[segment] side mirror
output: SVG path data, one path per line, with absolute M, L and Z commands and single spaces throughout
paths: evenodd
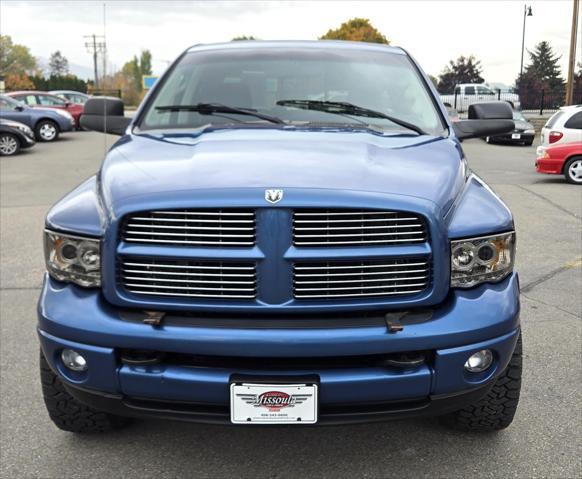
M 459 140 L 504 134 L 513 131 L 515 127 L 512 108 L 507 102 L 501 101 L 491 102 L 476 103 L 469 106 L 468 115 L 469 119 L 456 122 L 453 126 L 455 133 Z
M 124 117 L 124 104 L 119 98 L 111 97 L 96 97 L 88 99 L 84 106 L 84 109 L 80 121 L 81 126 L 86 129 L 120 136 L 124 135 L 127 128 L 131 122 L 131 118 Z
M 24 111 L 24 106 L 20 105 L 18 105 L 15 107 L 15 111 L 21 112 Z

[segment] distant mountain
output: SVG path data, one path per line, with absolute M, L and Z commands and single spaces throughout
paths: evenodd
M 69 62 L 69 73 L 74 75 L 81 79 L 86 80 L 93 79 L 94 75 L 93 73 L 93 69 L 89 67 Z M 39 66 L 43 71 L 44 73 L 48 75 L 49 71 L 48 67 L 49 61 L 47 58 L 41 57 L 37 57 L 37 61 Z

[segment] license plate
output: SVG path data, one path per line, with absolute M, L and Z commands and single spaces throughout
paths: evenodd
M 317 422 L 318 388 L 316 384 L 271 384 L 231 383 L 230 389 L 231 399 L 231 422 L 237 424 L 312 424 Z
M 512 139 L 520 139 L 521 137 L 521 135 L 519 134 L 512 134 Z

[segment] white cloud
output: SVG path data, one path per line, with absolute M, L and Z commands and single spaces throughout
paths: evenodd
M 204 2 L 150 1 L 106 1 L 106 34 L 110 63 L 119 67 L 142 49 L 151 49 L 155 68 L 159 70 L 191 44 L 225 41 L 242 34 L 253 35 L 263 39 L 314 39 L 352 17 L 366 17 L 396 45 L 406 48 L 430 74 L 438 74 L 449 60 L 462 55 L 474 54 L 482 63 L 486 80 L 512 83 L 519 70 L 523 14 L 523 3 L 515 1 L 294 1 L 208 1 Z M 13 37 L 13 41 L 29 46 L 35 56 L 47 57 L 58 49 L 74 63 L 91 66 L 91 58 L 85 49 L 83 36 L 94 33 L 103 34 L 103 1 L 65 1 L 17 2 L 1 0 L 0 31 Z M 527 18 L 526 47 L 532 49 L 538 41 L 547 40 L 562 57 L 561 66 L 565 77 L 568 53 L 572 4 L 570 0 L 530 1 L 535 15 Z M 577 59 L 582 58 L 582 51 L 578 51 Z

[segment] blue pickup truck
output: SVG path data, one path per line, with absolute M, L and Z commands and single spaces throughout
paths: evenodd
M 85 128 L 120 135 L 96 174 L 58 202 L 47 215 L 44 236 L 47 273 L 37 309 L 42 389 L 49 415 L 58 428 L 79 433 L 105 431 L 120 427 L 133 417 L 153 417 L 205 423 L 322 425 L 353 423 L 423 415 L 440 415 L 447 424 L 463 430 L 499 430 L 511 424 L 519 401 L 522 363 L 518 274 L 514 271 L 515 235 L 512 214 L 498 196 L 468 167 L 461 140 L 504 133 L 514 128 L 511 109 L 504 101 L 471 105 L 468 119 L 452 124 L 430 81 L 412 57 L 400 48 L 351 42 L 250 42 L 194 46 L 183 52 L 149 93 L 133 119 L 125 118 L 123 102 L 113 98 L 89 98 L 81 122 Z

